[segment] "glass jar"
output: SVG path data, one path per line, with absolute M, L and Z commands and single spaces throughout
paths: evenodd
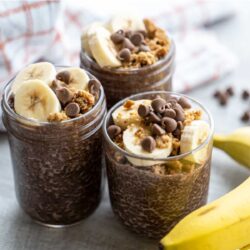
M 104 141 L 104 147 L 108 180 L 110 197 L 113 210 L 125 226 L 134 231 L 145 236 L 158 239 L 162 237 L 167 233 L 187 214 L 205 204 L 207 200 L 210 174 L 211 155 L 212 149 L 213 121 L 209 113 L 203 106 L 193 99 L 186 97 L 194 108 L 200 108 L 203 112 L 203 118 L 209 125 L 210 129 L 210 133 L 207 139 L 198 147 L 192 151 L 179 155 L 161 159 L 157 159 L 138 156 L 128 153 L 116 145 L 110 138 L 107 133 L 107 128 L 112 122 L 112 113 L 128 99 L 133 100 L 148 99 L 152 99 L 158 96 L 165 98 L 170 95 L 178 97 L 183 95 L 162 91 L 154 91 L 131 96 L 117 103 L 108 113 L 104 121 L 103 127 Z M 163 174 L 152 171 L 159 163 L 164 165 L 167 169 L 171 169 L 176 170 L 172 173 Z M 130 162 L 136 161 L 145 162 L 144 166 L 133 166 Z M 202 160 L 197 156 L 203 154 Z
M 173 40 L 171 38 L 171 43 L 169 52 L 165 57 L 158 61 L 154 64 L 140 68 L 136 69 L 123 69 L 107 68 L 109 67 L 104 68 L 100 67 L 96 62 L 83 51 L 81 52 L 80 57 L 80 65 L 82 68 L 87 70 L 101 81 L 104 88 L 107 101 L 108 108 L 112 107 L 114 104 L 128 96 L 138 93 L 155 90 L 163 90 L 167 91 L 172 90 L 172 78 L 174 70 L 175 49 L 175 45 Z
M 5 88 L 2 102 L 3 116 L 3 121 L 8 133 L 14 175 L 15 187 L 17 199 L 22 209 L 33 219 L 37 222 L 44 225 L 54 227 L 61 227 L 75 223 L 86 217 L 95 210 L 98 205 L 101 198 L 102 188 L 101 182 L 102 178 L 102 157 L 101 128 L 106 111 L 106 103 L 103 89 L 101 86 L 99 99 L 91 110 L 84 114 L 76 118 L 56 123 L 40 122 L 20 116 L 13 111 L 8 103 L 11 92 L 12 79 Z M 90 79 L 95 78 L 89 74 Z

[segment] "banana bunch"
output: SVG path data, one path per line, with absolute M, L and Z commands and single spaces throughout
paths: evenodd
M 226 250 L 249 249 L 250 239 L 250 176 L 246 181 L 229 193 L 215 201 L 193 212 L 187 216 L 180 222 L 176 225 L 174 229 L 160 241 L 163 250 Z

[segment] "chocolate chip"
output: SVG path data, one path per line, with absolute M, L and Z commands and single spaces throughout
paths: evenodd
M 250 92 L 247 90 L 243 90 L 242 94 L 242 98 L 243 100 L 247 100 L 250 96 Z
M 182 106 L 181 107 L 184 109 L 188 109 L 191 108 L 191 104 L 189 102 L 185 97 L 180 97 L 179 101 L 178 99 L 178 104 Z
M 128 30 L 130 31 L 126 31 L 125 34 L 126 39 L 127 38 L 130 38 L 132 34 L 132 31 Z
M 161 121 L 161 119 L 158 115 L 157 117 L 157 113 L 156 115 L 152 110 L 148 115 L 148 120 L 153 123 L 160 123 Z
M 176 113 L 175 120 L 178 121 L 184 121 L 185 117 L 185 114 L 182 109 L 181 109 L 177 107 L 178 108 L 174 108 L 174 110 Z
M 127 48 L 123 48 L 118 54 L 118 59 L 125 62 L 129 62 L 130 61 L 131 53 L 129 49 Z
M 113 139 L 118 135 L 121 133 L 121 128 L 119 126 L 115 125 L 110 125 L 107 130 L 108 134 L 109 135 L 111 139 Z
M 151 130 L 152 128 L 152 134 L 155 135 L 160 136 L 165 134 L 166 133 L 164 129 L 157 124 L 153 124 Z
M 178 128 L 176 128 L 172 133 L 174 137 L 180 139 L 181 137 L 181 130 Z
M 168 117 L 164 117 L 161 122 L 162 122 L 162 126 L 165 128 L 166 132 L 170 133 L 174 131 L 177 127 L 177 122 L 173 119 Z
M 14 94 L 13 93 L 9 96 L 8 103 L 11 109 L 14 109 Z
M 222 93 L 218 96 L 220 105 L 223 106 L 225 106 L 228 102 L 228 96 L 226 92 L 224 93 Z
M 65 111 L 66 115 L 72 118 L 77 116 L 80 112 L 80 108 L 78 104 L 73 102 L 71 103 L 70 103 L 65 107 Z
M 230 96 L 233 96 L 234 94 L 234 90 L 232 86 L 231 86 L 226 89 L 226 93 Z
M 111 40 L 116 44 L 120 44 L 122 41 L 123 43 L 123 41 L 125 37 L 125 32 L 122 30 L 118 30 L 118 31 L 112 34 L 111 36 Z
M 138 32 L 142 34 L 145 39 L 147 36 L 147 32 L 144 30 L 138 30 Z
M 183 130 L 184 127 L 182 122 L 180 121 L 178 121 L 177 124 L 177 128 L 181 130 Z
M 95 99 L 98 100 L 100 92 L 100 89 L 101 85 L 99 81 L 95 79 L 90 79 L 88 83 L 88 88 L 90 93 L 95 96 Z
M 250 111 L 245 111 L 242 116 L 241 119 L 243 122 L 248 122 L 250 119 Z
M 66 87 L 62 87 L 60 88 L 55 90 L 55 92 L 60 102 L 64 105 L 72 101 L 73 97 L 73 95 L 72 91 L 71 91 L 67 88 Z
M 146 151 L 151 153 L 155 148 L 156 147 L 156 143 L 153 137 L 149 136 L 145 137 L 143 140 L 142 138 L 141 144 L 142 148 Z
M 150 110 L 150 106 L 142 104 L 140 104 L 138 108 L 138 112 L 139 116 L 144 117 L 145 117 L 149 114 Z
M 160 98 L 157 98 L 153 100 L 152 101 L 151 105 L 154 111 L 159 113 L 163 113 L 165 110 L 166 101 L 164 99 Z
M 216 99 L 217 98 L 220 96 L 221 92 L 222 91 L 216 90 L 213 95 Z
M 59 72 L 56 76 L 56 79 L 61 81 L 67 84 L 69 84 L 70 80 L 70 73 L 67 71 L 63 71 Z
M 170 108 L 171 109 L 166 109 L 163 114 L 164 118 L 165 117 L 175 118 L 176 114 L 175 110 L 174 110 Z
M 131 51 L 132 51 L 136 48 L 135 47 L 131 41 L 127 38 L 126 37 L 123 41 L 122 46 L 122 48 L 126 48 L 130 50 Z
M 135 33 L 131 35 L 130 40 L 135 46 L 137 46 L 141 45 L 141 44 L 144 39 L 143 35 L 141 33 L 137 32 L 135 32 Z

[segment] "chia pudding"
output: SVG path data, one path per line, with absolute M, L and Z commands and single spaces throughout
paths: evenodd
M 107 23 L 94 22 L 86 28 L 82 35 L 82 50 L 80 55 L 81 67 L 86 69 L 101 81 L 105 91 L 107 99 L 108 107 L 110 107 L 122 99 L 133 94 L 155 90 L 163 90 L 167 91 L 172 90 L 172 77 L 174 70 L 175 46 L 173 41 L 167 32 L 154 24 L 154 22 L 148 19 L 141 19 L 137 17 L 116 17 L 111 18 Z
M 87 72 L 79 68 L 63 67 L 55 68 L 52 64 L 45 62 L 28 65 L 13 79 L 6 86 L 2 102 L 3 114 L 3 121 L 8 133 L 14 175 L 16 195 L 21 208 L 34 220 L 47 226 L 58 227 L 69 225 L 78 222 L 93 212 L 98 205 L 101 198 L 102 188 L 101 182 L 102 178 L 102 157 L 101 128 L 106 111 L 106 103 L 103 89 L 98 80 Z
M 207 110 L 196 101 L 182 95 L 163 91 L 155 91 L 134 95 L 116 104 L 108 113 L 103 124 L 104 142 L 104 147 L 111 204 L 114 212 L 126 227 L 147 237 L 159 239 L 172 229 L 185 215 L 205 204 L 207 200 L 209 183 L 212 145 L 213 121 Z

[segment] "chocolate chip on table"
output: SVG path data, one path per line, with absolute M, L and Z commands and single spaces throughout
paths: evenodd
M 161 121 L 161 119 L 157 114 L 152 111 L 150 111 L 148 115 L 148 120 L 153 123 L 160 123 Z
M 122 48 L 126 48 L 130 50 L 131 51 L 132 51 L 136 48 L 135 47 L 131 41 L 127 38 L 126 37 L 123 41 L 122 46 Z
M 73 98 L 73 94 L 74 95 L 72 91 L 71 92 L 68 88 L 64 87 L 62 87 L 57 89 L 56 88 L 55 92 L 60 102 L 64 105 L 65 105 L 70 102 L 71 102 Z
M 141 44 L 144 39 L 143 35 L 141 33 L 137 32 L 136 32 L 132 34 L 130 38 L 130 41 L 136 46 L 142 45 Z
M 153 137 L 149 136 L 145 137 L 143 140 L 142 138 L 141 144 L 142 148 L 146 151 L 150 153 L 155 149 L 156 145 L 156 143 Z
M 184 97 L 180 97 L 178 101 L 178 104 L 182 106 L 181 107 L 184 109 L 188 109 L 191 108 L 191 105 L 188 100 Z
M 163 116 L 166 117 L 175 118 L 176 114 L 175 110 L 171 109 L 173 108 L 169 108 L 164 111 Z
M 61 81 L 67 84 L 69 84 L 70 80 L 70 73 L 67 71 L 62 71 L 58 73 L 57 72 L 56 79 Z
M 88 88 L 90 93 L 95 96 L 96 100 L 99 98 L 99 94 L 101 85 L 99 81 L 95 79 L 90 79 L 88 83 Z
M 250 111 L 245 111 L 241 117 L 241 120 L 244 122 L 248 122 L 250 119 Z
M 228 102 L 228 96 L 226 92 L 224 93 L 222 93 L 218 96 L 220 105 L 225 106 Z
M 73 102 L 69 103 L 65 108 L 65 112 L 67 116 L 73 118 L 77 116 L 80 112 L 80 107 L 77 103 Z
M 107 130 L 108 134 L 109 135 L 111 139 L 113 139 L 118 135 L 121 133 L 121 128 L 119 126 L 115 125 L 110 125 Z
M 230 96 L 233 96 L 234 94 L 234 90 L 232 86 L 231 86 L 226 89 L 226 93 Z
M 166 101 L 164 99 L 160 98 L 157 98 L 153 100 L 152 101 L 151 105 L 155 112 L 162 113 L 166 110 L 165 109 Z
M 177 122 L 173 119 L 168 117 L 164 117 L 161 122 L 163 127 L 165 128 L 166 132 L 171 133 L 177 128 Z
M 217 98 L 220 96 L 221 92 L 222 91 L 216 90 L 213 95 L 216 99 Z
M 174 110 L 176 113 L 175 120 L 178 121 L 184 121 L 185 117 L 185 114 L 182 109 L 178 108 L 174 108 Z
M 123 43 L 123 41 L 125 37 L 125 32 L 122 30 L 118 30 L 118 31 L 112 34 L 111 36 L 111 40 L 116 44 L 120 44 L 122 41 Z
M 118 59 L 125 62 L 129 62 L 130 61 L 131 53 L 129 49 L 127 48 L 123 48 L 118 54 Z
M 165 134 L 166 132 L 162 127 L 157 124 L 153 124 L 151 130 L 152 130 L 152 134 L 155 135 L 160 136 Z
M 150 106 L 142 104 L 140 104 L 138 108 L 138 112 L 139 116 L 144 117 L 145 117 L 149 114 L 150 110 Z
M 243 90 L 242 94 L 242 98 L 243 100 L 247 100 L 250 96 L 250 92 L 247 90 Z

